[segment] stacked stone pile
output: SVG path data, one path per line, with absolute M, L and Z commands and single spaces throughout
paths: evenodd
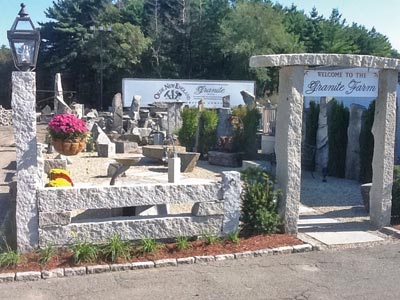
M 0 126 L 7 126 L 12 125 L 12 117 L 11 110 L 4 109 L 0 104 Z

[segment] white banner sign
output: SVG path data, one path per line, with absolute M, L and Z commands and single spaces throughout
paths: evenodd
M 374 69 L 373 71 L 362 68 L 356 68 L 352 69 L 320 70 L 309 70 L 305 71 L 303 96 L 311 96 L 322 97 L 326 96 L 337 97 L 377 97 L 378 93 L 378 72 Z
M 141 106 L 146 106 L 155 102 L 174 102 L 181 101 L 190 106 L 196 106 L 201 99 L 205 101 L 205 107 L 210 108 L 232 107 L 240 104 L 244 104 L 240 91 L 245 90 L 251 93 L 255 93 L 255 81 L 225 81 L 191 80 L 169 80 L 147 79 L 134 79 L 126 78 L 122 80 L 123 103 L 124 107 L 130 107 L 134 95 L 139 95 L 142 97 Z

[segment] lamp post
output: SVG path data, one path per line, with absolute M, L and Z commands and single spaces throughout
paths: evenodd
M 12 72 L 12 97 L 11 101 L 14 132 L 16 148 L 17 175 L 16 200 L 16 218 L 17 222 L 16 231 L 17 247 L 20 252 L 28 251 L 37 247 L 39 239 L 39 230 L 38 205 L 36 197 L 36 191 L 39 187 L 43 187 L 43 184 L 38 165 L 41 153 L 41 146 L 37 145 L 36 126 L 36 75 L 33 71 L 36 67 L 40 38 L 39 30 L 34 27 L 32 22 L 25 10 L 25 5 L 21 3 L 21 8 L 11 28 L 7 33 L 12 53 L 15 66 L 19 71 Z
M 40 31 L 34 27 L 33 23 L 30 18 L 28 14 L 25 10 L 25 6 L 22 2 L 21 8 L 11 28 L 7 33 L 8 38 L 12 52 L 14 63 L 16 68 L 21 71 L 31 71 L 35 69 L 37 61 L 39 47 L 40 41 Z
M 103 108 L 103 34 L 112 32 L 112 31 L 111 27 L 98 26 L 99 27 L 94 26 L 90 26 L 90 30 L 94 32 L 98 31 L 100 38 L 100 89 L 98 105 L 100 110 Z

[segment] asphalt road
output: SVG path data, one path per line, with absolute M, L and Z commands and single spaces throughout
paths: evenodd
M 144 299 L 148 300 L 157 299 L 291 299 L 299 300 L 328 299 L 347 299 L 351 300 L 366 299 L 400 299 L 400 243 L 360 249 L 334 250 L 287 255 L 262 257 L 250 259 L 210 263 L 206 265 L 192 265 L 148 270 L 107 273 L 77 277 L 43 280 L 35 282 L 17 282 L 0 284 L 0 299 Z

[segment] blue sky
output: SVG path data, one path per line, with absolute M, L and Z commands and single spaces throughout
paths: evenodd
M 343 17 L 347 20 L 348 24 L 355 22 L 364 26 L 369 29 L 375 27 L 377 31 L 387 36 L 394 48 L 400 51 L 400 35 L 396 23 L 399 18 L 400 8 L 400 0 L 383 0 L 379 1 L 373 0 L 297 0 L 274 0 L 274 2 L 278 2 L 284 6 L 289 6 L 293 3 L 300 9 L 304 10 L 307 14 L 315 6 L 318 12 L 328 18 L 333 8 L 338 8 Z M 0 20 L 0 44 L 8 44 L 5 31 L 9 30 L 19 10 L 19 5 L 22 1 L 26 4 L 26 8 L 36 26 L 38 21 L 49 21 L 45 17 L 44 10 L 52 5 L 53 0 L 0 0 L 1 13 Z

